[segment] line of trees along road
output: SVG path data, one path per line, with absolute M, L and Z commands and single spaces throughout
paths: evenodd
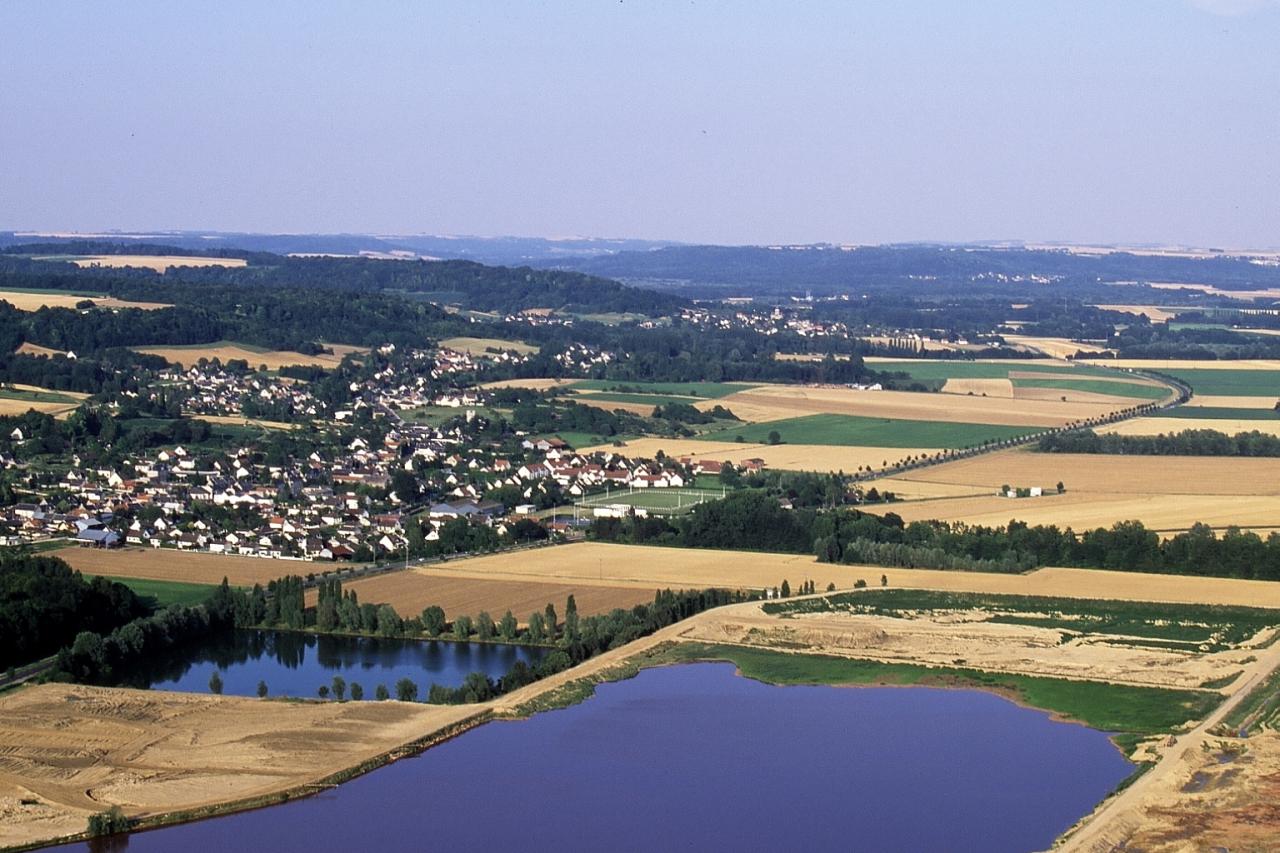
M 1100 435 L 1091 430 L 1058 433 L 1045 436 L 1040 439 L 1037 450 L 1048 453 L 1073 453 L 1135 455 L 1276 457 L 1280 456 L 1280 437 L 1254 430 L 1230 435 L 1213 429 L 1189 429 L 1174 433 L 1146 436 L 1107 434 Z M 1259 417 L 1268 416 L 1266 410 L 1258 410 Z

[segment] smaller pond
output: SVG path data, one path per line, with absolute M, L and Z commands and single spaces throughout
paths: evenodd
M 315 697 L 321 685 L 330 685 L 335 675 L 363 687 L 365 700 L 373 700 L 377 685 L 384 684 L 394 697 L 396 681 L 406 677 L 418 685 L 419 695 L 424 699 L 432 683 L 455 687 L 476 670 L 494 678 L 504 675 L 518 659 L 532 665 L 546 653 L 544 649 L 506 645 L 331 636 L 263 630 L 236 630 L 202 644 L 191 645 L 126 671 L 118 681 L 122 686 L 208 693 L 211 674 L 220 672 L 224 695 L 256 696 L 259 680 L 266 683 L 270 696 Z

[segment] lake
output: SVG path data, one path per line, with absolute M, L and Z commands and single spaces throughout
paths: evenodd
M 739 677 L 731 664 L 705 663 L 648 670 L 631 680 L 600 686 L 596 696 L 583 704 L 520 721 L 492 723 L 307 800 L 101 842 L 94 850 L 131 851 L 264 849 L 282 853 L 340 850 L 413 851 L 438 849 L 667 851 L 680 850 L 984 851 L 1040 851 L 1115 788 L 1134 769 L 1103 734 L 980 691 L 921 688 L 774 687 Z M 59 847 L 88 852 L 89 844 Z
M 432 682 L 451 687 L 459 686 L 470 672 L 479 671 L 496 678 L 507 672 L 517 660 L 534 663 L 545 654 L 545 649 L 493 644 L 349 637 L 263 630 L 239 630 L 227 632 L 204 644 L 179 648 L 156 660 L 145 662 L 121 674 L 120 686 L 209 693 L 209 680 L 215 669 L 221 673 L 224 695 L 256 696 L 259 680 L 266 682 L 270 696 L 315 697 L 320 685 L 330 685 L 335 674 L 363 686 L 366 700 L 373 700 L 377 684 L 385 684 L 394 697 L 397 680 L 407 677 L 416 683 L 424 699 Z

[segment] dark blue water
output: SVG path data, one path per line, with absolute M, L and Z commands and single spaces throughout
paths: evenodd
M 373 700 L 377 684 L 385 684 L 394 697 L 396 681 L 407 676 L 419 686 L 419 696 L 424 699 L 432 682 L 451 687 L 459 686 L 470 672 L 479 671 L 496 678 L 507 672 L 516 660 L 537 661 L 546 650 L 505 645 L 359 638 L 258 630 L 226 632 L 208 643 L 184 648 L 122 674 L 121 685 L 190 692 L 209 692 L 209 680 L 215 669 L 222 675 L 224 695 L 255 696 L 259 680 L 266 682 L 270 696 L 316 697 L 320 685 L 330 685 L 335 674 L 349 682 L 361 683 L 366 700 Z
M 316 797 L 257 811 L 133 835 L 118 852 L 261 849 L 282 853 L 348 850 L 403 851 L 441 850 L 668 851 L 980 851 L 985 852 L 1042 850 L 1127 776 L 1133 768 L 1101 733 L 978 691 L 908 688 L 773 687 L 735 676 L 729 664 L 695 664 L 643 672 L 633 680 L 601 686 L 596 697 L 581 705 L 517 722 L 491 723 L 413 758 L 390 765 Z

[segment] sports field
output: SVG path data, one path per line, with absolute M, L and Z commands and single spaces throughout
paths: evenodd
M 640 489 L 608 490 L 586 496 L 577 503 L 588 510 L 596 507 L 627 506 L 646 510 L 655 514 L 674 514 L 686 511 L 703 502 L 721 499 L 726 495 L 726 489 L 668 488 L 644 488 Z

